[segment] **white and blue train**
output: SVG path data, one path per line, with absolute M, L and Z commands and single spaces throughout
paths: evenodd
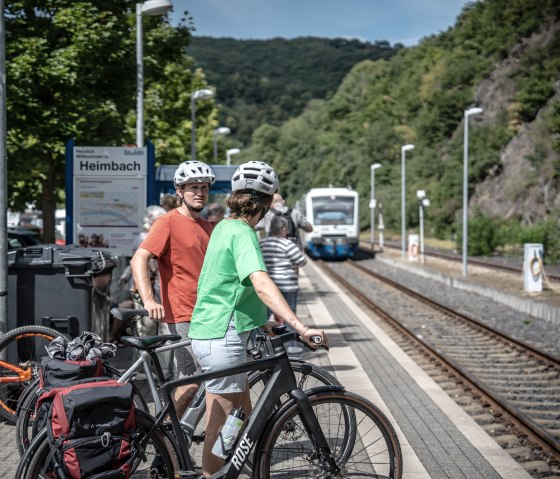
M 310 255 L 316 258 L 325 258 L 342 259 L 355 256 L 359 241 L 359 200 L 357 191 L 347 188 L 313 188 L 298 201 L 298 207 L 313 226 L 313 232 L 304 234 L 304 244 Z

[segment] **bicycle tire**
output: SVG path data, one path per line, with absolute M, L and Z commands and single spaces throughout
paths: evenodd
M 17 404 L 26 388 L 38 375 L 41 358 L 47 354 L 45 348 L 55 337 L 62 336 L 59 332 L 51 328 L 37 325 L 17 327 L 0 337 L 0 416 L 11 424 L 15 424 Z M 19 374 L 12 369 L 19 369 Z
M 323 456 L 314 446 L 314 439 L 308 435 L 301 418 L 301 412 L 295 402 L 273 420 L 258 442 L 255 455 L 256 462 L 253 477 L 261 479 L 269 479 L 278 477 L 289 478 L 296 473 L 301 477 L 373 478 L 382 477 L 397 479 L 402 478 L 402 453 L 397 435 L 392 425 L 383 412 L 368 400 L 351 392 L 341 391 L 330 391 L 311 394 L 309 399 L 316 415 L 337 465 L 340 469 L 335 476 L 329 471 Z M 347 419 L 342 419 L 342 413 L 352 410 L 352 416 L 356 419 L 349 437 Z
M 178 468 L 180 463 L 175 444 L 171 440 L 169 435 L 162 428 L 154 428 L 154 418 L 142 411 L 135 411 L 137 432 L 135 436 L 138 441 L 143 441 L 149 435 L 146 446 L 139 455 L 133 466 L 133 471 L 128 479 L 148 478 L 153 479 L 174 477 L 174 473 Z M 27 466 L 16 479 L 47 479 L 49 471 L 47 459 L 50 453 L 50 447 L 47 440 L 33 442 L 33 446 L 37 448 L 34 452 L 30 450 L 26 453 L 26 457 L 32 457 Z
M 22 395 L 22 403 L 19 407 L 15 425 L 16 435 L 16 443 L 19 454 L 22 456 L 29 446 L 33 438 L 32 433 L 32 429 L 38 396 L 34 393 L 38 390 L 39 378 L 28 387 L 27 391 L 35 384 L 35 389 L 32 394 Z M 133 397 L 135 407 L 149 413 L 149 408 L 145 400 L 138 387 L 132 381 Z M 105 363 L 105 367 L 108 377 L 115 378 L 121 377 L 120 371 Z

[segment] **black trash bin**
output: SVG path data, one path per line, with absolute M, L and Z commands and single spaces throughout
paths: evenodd
M 101 250 L 73 246 L 45 245 L 36 245 L 8 252 L 8 330 L 25 325 L 35 324 L 48 326 L 73 336 L 85 331 L 91 331 L 100 335 L 103 340 L 107 340 L 110 303 L 110 292 L 111 274 L 115 264 L 114 258 L 109 254 Z

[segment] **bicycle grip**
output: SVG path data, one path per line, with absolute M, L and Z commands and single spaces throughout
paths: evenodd
M 322 337 L 318 335 L 314 335 L 310 337 L 311 341 L 316 344 L 321 346 L 322 347 L 327 351 L 329 350 L 328 346 L 324 345 L 322 341 Z

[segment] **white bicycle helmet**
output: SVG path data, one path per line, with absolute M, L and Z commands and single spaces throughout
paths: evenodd
M 205 163 L 196 160 L 192 160 L 181 163 L 174 174 L 174 182 L 176 186 L 179 186 L 190 182 L 214 184 L 215 180 L 215 175 L 211 168 Z
M 232 178 L 232 191 L 245 190 L 252 190 L 264 193 L 272 196 L 278 189 L 279 185 L 279 179 L 274 169 L 267 164 L 261 161 L 250 161 L 239 166 Z

